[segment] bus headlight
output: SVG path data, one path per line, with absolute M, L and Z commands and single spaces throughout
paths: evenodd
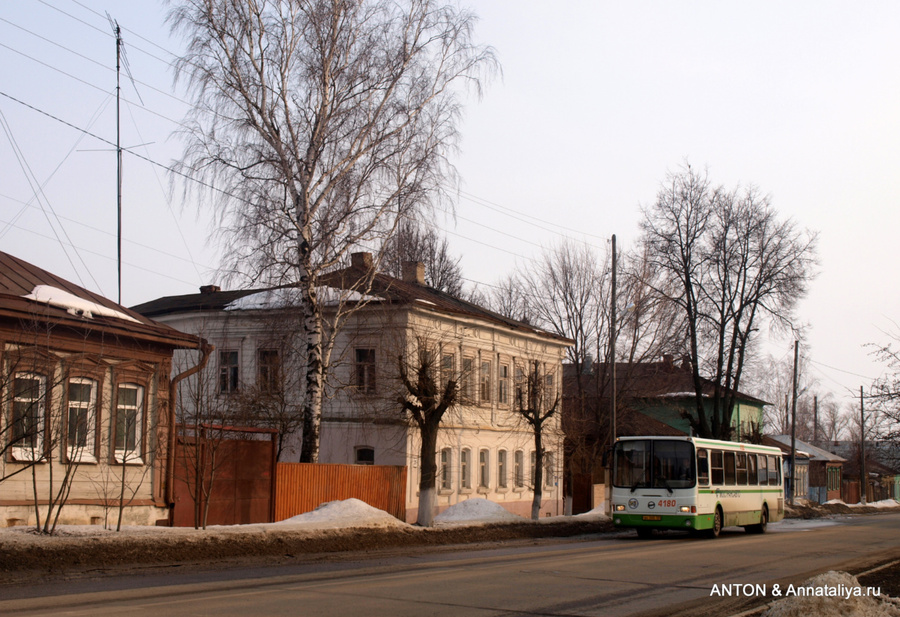
M 626 508 L 624 504 L 616 504 L 615 507 L 615 511 L 625 511 Z
M 696 506 L 680 506 L 679 511 L 685 513 L 691 513 L 696 514 L 697 510 L 696 511 Z

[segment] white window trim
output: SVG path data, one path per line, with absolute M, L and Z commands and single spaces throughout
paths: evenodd
M 40 383 L 40 391 L 37 400 L 38 409 L 37 420 L 38 425 L 42 427 L 35 436 L 35 443 L 31 446 L 13 445 L 10 450 L 13 459 L 17 461 L 28 462 L 40 461 L 45 458 L 44 445 L 44 429 L 46 421 L 46 415 L 47 377 L 43 374 L 31 372 L 19 372 L 14 374 L 14 381 L 17 379 L 37 379 Z M 13 405 L 16 401 L 15 396 L 13 394 Z
M 140 465 L 144 463 L 143 456 L 143 447 L 146 400 L 146 388 L 141 384 L 130 382 L 117 383 L 115 406 L 115 426 L 113 426 L 114 459 L 117 464 Z M 136 420 L 134 425 L 135 435 L 135 448 L 131 450 L 124 448 L 115 448 L 115 443 L 121 409 L 118 399 L 119 391 L 123 388 L 136 389 L 138 393 L 136 407 Z M 127 442 L 127 435 L 125 441 Z
M 67 396 L 66 423 L 67 437 L 66 446 L 68 459 L 74 462 L 81 462 L 96 463 L 97 459 L 95 454 L 96 442 L 96 430 L 98 382 L 91 378 L 70 378 L 66 385 L 73 383 L 91 385 L 90 400 L 85 407 L 83 402 L 76 402 L 79 409 L 85 409 L 86 419 L 86 444 L 81 448 L 74 446 L 68 439 L 70 414 L 74 404 Z

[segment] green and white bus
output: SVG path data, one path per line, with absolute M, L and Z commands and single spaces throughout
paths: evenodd
M 611 493 L 613 522 L 618 527 L 634 527 L 641 538 L 652 535 L 654 529 L 678 529 L 704 533 L 710 537 L 717 537 L 724 526 L 743 526 L 749 533 L 765 533 L 768 522 L 782 521 L 784 514 L 784 494 L 782 474 L 782 453 L 778 448 L 749 444 L 688 437 L 639 436 L 617 438 L 613 454 L 612 487 Z

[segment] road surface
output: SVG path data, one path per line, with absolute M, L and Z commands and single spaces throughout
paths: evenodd
M 475 551 L 412 554 L 348 562 L 309 562 L 294 566 L 256 567 L 241 570 L 153 572 L 152 576 L 105 577 L 31 586 L 20 590 L 0 589 L 0 615 L 48 615 L 142 617 L 213 615 L 217 617 L 265 615 L 365 617 L 390 616 L 606 616 L 658 613 L 718 614 L 763 598 L 724 601 L 713 594 L 714 585 L 800 582 L 820 571 L 900 556 L 900 513 L 822 521 L 791 521 L 770 525 L 770 532 L 761 536 L 728 529 L 715 541 L 674 534 L 641 541 L 631 533 L 596 536 L 575 541 L 529 544 Z

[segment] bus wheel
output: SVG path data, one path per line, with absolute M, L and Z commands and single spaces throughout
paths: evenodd
M 638 537 L 642 539 L 647 539 L 653 537 L 654 533 L 652 528 L 641 527 L 637 527 L 636 529 Z
M 723 524 L 723 517 L 721 508 L 717 507 L 715 510 L 713 524 L 712 528 L 707 531 L 707 537 L 711 538 L 715 538 L 719 537 Z
M 760 521 L 758 524 L 745 527 L 745 528 L 748 533 L 761 534 L 765 533 L 767 528 L 768 516 L 768 510 L 766 505 L 764 503 L 761 513 L 760 517 Z

